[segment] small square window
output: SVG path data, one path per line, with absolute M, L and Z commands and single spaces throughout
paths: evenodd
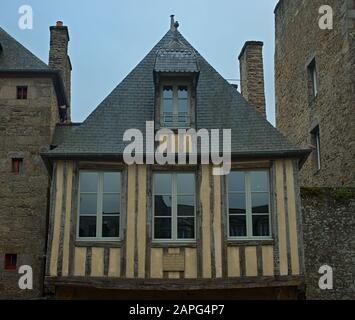
M 16 270 L 17 264 L 17 254 L 5 254 L 5 270 Z
M 22 171 L 23 163 L 23 159 L 21 158 L 13 158 L 12 161 L 12 172 L 16 174 L 20 174 Z
M 17 86 L 17 99 L 22 100 L 26 100 L 28 96 L 28 87 L 26 86 Z

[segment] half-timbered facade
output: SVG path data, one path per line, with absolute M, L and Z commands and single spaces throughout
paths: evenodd
M 304 270 L 298 178 L 298 171 L 308 153 L 293 146 L 252 106 L 243 98 L 237 90 L 219 75 L 183 37 L 172 22 L 171 29 L 140 63 L 113 91 L 81 125 L 57 125 L 52 148 L 42 155 L 51 173 L 50 217 L 46 273 L 46 291 L 60 298 L 195 297 L 263 298 L 296 297 L 302 288 Z M 213 175 L 213 164 L 198 163 L 194 165 L 126 164 L 122 156 L 127 142 L 122 141 L 126 129 L 137 129 L 146 134 L 146 121 L 154 121 L 156 130 L 163 128 L 177 129 L 181 128 L 208 129 L 231 129 L 232 137 L 231 147 L 232 161 L 230 175 Z

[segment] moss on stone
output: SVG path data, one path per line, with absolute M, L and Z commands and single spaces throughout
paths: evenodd
M 351 189 L 343 187 L 344 188 L 337 188 L 335 191 L 335 199 L 339 201 L 343 201 L 348 200 L 355 199 L 355 191 Z
M 355 190 L 352 188 L 340 187 L 342 188 L 328 188 L 322 187 L 309 186 L 305 187 L 301 187 L 301 197 L 304 198 L 322 198 L 326 197 L 328 198 L 332 198 L 338 201 L 349 201 L 347 200 L 355 199 Z
M 318 187 L 308 186 L 310 187 L 301 187 L 301 196 L 304 197 L 322 197 L 324 194 L 324 188 Z

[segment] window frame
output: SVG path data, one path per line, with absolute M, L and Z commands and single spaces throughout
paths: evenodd
M 122 240 L 122 212 L 123 182 L 123 174 L 122 170 L 110 170 L 80 169 L 78 173 L 78 191 L 77 198 L 78 196 L 77 215 L 76 237 L 76 241 L 81 242 L 79 241 L 100 242 L 118 242 Z M 80 217 L 86 215 L 80 215 L 80 197 L 81 193 L 80 182 L 80 173 L 85 172 L 97 173 L 98 176 L 97 195 L 96 224 L 96 237 L 79 237 L 80 225 Z M 109 172 L 116 173 L 120 173 L 120 179 L 121 183 L 120 186 L 119 198 L 120 202 L 119 215 L 119 237 L 102 237 L 103 209 L 103 195 L 109 193 L 109 192 L 103 192 L 104 178 L 104 174 Z M 84 192 L 87 194 L 93 193 L 95 192 Z M 116 194 L 117 192 L 110 192 L 113 194 Z M 116 214 L 111 216 L 117 216 Z
M 28 98 L 28 86 L 26 85 L 20 85 L 22 86 L 17 86 L 16 89 L 16 94 L 17 100 L 27 100 Z
M 196 243 L 197 239 L 197 225 L 197 191 L 196 193 L 197 188 L 196 184 L 197 180 L 196 171 L 163 171 L 157 170 L 152 172 L 152 243 L 183 244 L 192 244 Z M 177 199 L 178 196 L 183 196 L 186 194 L 177 194 L 177 174 L 192 174 L 194 177 L 194 239 L 178 239 L 178 230 Z M 172 176 L 171 183 L 172 183 L 171 188 L 171 238 L 169 239 L 163 239 L 155 238 L 155 196 L 156 195 L 155 188 L 155 174 L 169 174 Z M 185 195 L 191 196 L 191 194 L 187 194 Z M 191 218 L 191 216 L 187 216 L 185 217 Z
M 23 171 L 23 165 L 24 159 L 22 158 L 17 157 L 15 158 L 11 158 L 11 172 L 16 175 L 21 175 Z
M 232 236 L 230 234 L 230 224 L 229 201 L 229 197 L 230 193 L 229 188 L 229 180 L 230 174 L 226 178 L 226 192 L 227 224 L 227 237 L 228 241 L 254 241 L 273 240 L 272 227 L 272 199 L 271 176 L 271 172 L 269 168 L 264 168 L 262 169 L 232 169 L 231 173 L 232 172 L 245 172 L 245 187 L 244 192 L 238 192 L 241 193 L 245 193 L 246 219 L 246 227 L 247 235 L 242 237 Z M 258 193 L 251 190 L 251 172 L 266 172 L 268 179 L 268 190 L 269 210 L 268 214 L 253 214 L 252 209 L 252 193 Z M 268 215 L 269 219 L 269 236 L 253 236 L 253 220 L 252 222 L 253 215 L 259 215 L 264 216 Z M 262 191 L 260 193 L 267 193 Z
M 310 96 L 312 100 L 316 99 L 318 97 L 319 91 L 318 74 L 316 60 L 317 59 L 313 58 L 307 67 L 308 75 L 309 86 L 310 92 Z
M 4 270 L 7 271 L 16 271 L 17 267 L 18 258 L 17 254 L 11 253 L 6 253 L 4 257 Z M 9 258 L 10 258 L 14 258 L 12 257 L 15 257 L 15 264 L 13 264 L 13 263 L 8 263 Z M 12 262 L 12 259 L 11 260 L 11 262 Z
M 320 129 L 318 125 L 311 131 L 312 141 L 314 144 L 314 152 L 316 168 L 316 172 L 318 172 L 320 171 L 322 167 L 321 154 L 321 148 Z
M 177 81 L 179 80 L 173 80 L 171 81 L 166 81 L 162 82 L 160 86 L 159 113 L 160 123 L 160 127 L 164 128 L 177 129 L 181 128 L 182 129 L 187 129 L 191 127 L 192 121 L 192 87 L 190 82 L 185 80 Z M 172 115 L 174 121 L 174 117 L 178 119 L 179 115 L 178 104 L 179 99 L 178 96 L 178 87 L 182 86 L 187 88 L 187 95 L 188 93 L 187 102 L 188 103 L 187 110 L 187 122 L 183 125 L 178 122 L 174 122 L 168 123 L 164 121 L 164 87 L 171 86 L 173 89 L 172 105 L 173 109 Z

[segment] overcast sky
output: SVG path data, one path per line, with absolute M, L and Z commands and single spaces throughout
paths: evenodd
M 49 48 L 49 26 L 54 25 L 57 20 L 61 20 L 68 26 L 71 39 L 69 53 L 73 67 L 72 78 L 72 121 L 82 122 L 126 75 L 130 72 L 169 29 L 170 21 L 169 15 L 173 13 L 180 24 L 179 30 L 184 36 L 225 79 L 239 79 L 239 69 L 237 57 L 245 41 L 256 40 L 264 42 L 264 61 L 268 120 L 275 125 L 274 82 L 274 9 L 278 0 L 221 0 L 217 1 L 195 0 L 64 0 L 57 1 L 38 0 L 1 0 L 0 11 L 0 26 L 40 58 L 47 63 Z M 32 6 L 34 18 L 32 30 L 22 30 L 18 27 L 19 7 L 24 4 Z

